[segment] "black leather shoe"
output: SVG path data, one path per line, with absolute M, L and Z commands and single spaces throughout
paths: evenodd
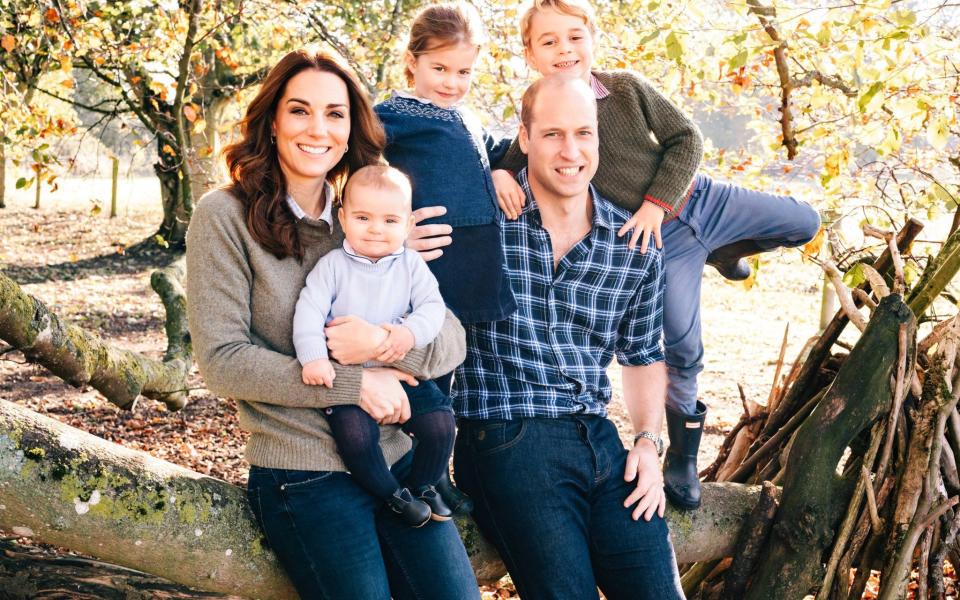
M 692 510 L 698 508 L 701 502 L 701 487 L 697 466 L 697 456 L 702 435 L 706 412 L 706 406 L 698 401 L 696 406 L 697 412 L 694 416 L 677 412 L 669 407 L 666 408 L 666 414 L 670 444 L 663 466 L 665 492 L 671 503 L 683 510 Z
M 431 520 L 431 509 L 424 501 L 414 498 L 408 488 L 399 488 L 393 495 L 388 498 L 386 502 L 390 509 L 399 516 L 404 523 L 415 528 L 421 527 Z
M 474 508 L 474 502 L 469 496 L 453 485 L 448 472 L 444 472 L 440 479 L 436 484 L 436 488 L 444 502 L 455 516 L 466 516 L 473 512 Z
M 706 263 L 715 268 L 725 278 L 732 281 L 743 281 L 751 276 L 751 268 L 745 257 L 760 253 L 764 250 L 753 240 L 747 239 L 728 244 L 717 249 L 708 255 Z
M 436 521 L 446 521 L 451 519 L 454 513 L 446 504 L 434 486 L 424 486 L 414 491 L 417 498 L 429 506 L 432 513 L 431 518 Z

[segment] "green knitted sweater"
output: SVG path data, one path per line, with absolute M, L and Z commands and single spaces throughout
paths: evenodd
M 675 217 L 682 209 L 689 195 L 693 178 L 702 158 L 702 140 L 699 130 L 692 120 L 644 79 L 632 71 L 593 72 L 611 94 L 597 101 L 600 148 L 598 169 L 592 181 L 600 194 L 625 209 L 635 212 L 646 199 L 667 211 L 666 219 Z M 526 166 L 526 159 L 515 140 L 507 154 L 495 167 L 516 172 Z
M 345 470 L 321 407 L 358 403 L 362 369 L 358 366 L 336 366 L 336 378 L 332 389 L 302 384 L 300 363 L 296 360 L 292 337 L 293 311 L 307 275 L 320 257 L 341 245 L 344 236 L 335 217 L 332 229 L 326 222 L 306 217 L 298 221 L 299 234 L 305 245 L 305 258 L 300 264 L 293 257 L 279 259 L 263 249 L 251 236 L 246 226 L 243 206 L 233 195 L 220 189 L 206 194 L 196 206 L 187 234 L 187 277 L 188 317 L 196 359 L 208 389 L 219 396 L 236 398 L 241 426 L 251 433 L 244 452 L 249 463 L 262 467 L 304 470 Z M 434 342 L 424 348 L 411 350 L 396 366 L 421 378 L 433 378 L 453 370 L 465 357 L 465 333 L 457 320 L 448 311 L 446 323 Z M 390 465 L 410 449 L 410 440 L 396 425 L 381 427 L 381 447 Z

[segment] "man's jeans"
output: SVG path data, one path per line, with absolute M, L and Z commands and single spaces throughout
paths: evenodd
M 665 356 L 669 378 L 667 405 L 681 413 L 696 414 L 697 377 L 703 368 L 703 351 L 700 314 L 701 280 L 708 255 L 718 248 L 742 240 L 754 240 L 763 251 L 783 246 L 794 247 L 810 241 L 819 230 L 820 220 L 816 211 L 808 205 L 793 198 L 755 191 L 697 175 L 691 197 L 678 217 L 662 226 L 665 282 L 664 303 L 664 334 Z
M 632 521 L 631 511 L 622 504 L 634 487 L 623 479 L 627 454 L 611 420 L 595 416 L 553 418 L 527 418 L 512 420 L 460 420 L 454 459 L 456 482 L 477 502 L 474 516 L 481 530 L 498 548 L 523 599 L 596 599 L 598 585 L 609 600 L 671 600 L 683 597 L 675 557 L 665 521 L 655 515 L 651 521 Z
M 346 472 L 302 471 L 251 467 L 248 485 L 248 497 L 255 516 L 272 548 L 303 599 L 358 600 L 421 599 L 454 600 L 480 598 L 477 583 L 462 542 L 453 521 L 427 523 L 423 528 L 412 528 L 405 525 L 376 499 L 357 485 Z M 410 452 L 391 469 L 400 480 L 410 468 Z

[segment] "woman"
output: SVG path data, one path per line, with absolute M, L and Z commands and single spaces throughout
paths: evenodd
M 291 338 L 295 304 L 308 272 L 322 255 L 342 244 L 343 234 L 330 209 L 336 189 L 354 169 L 379 162 L 384 134 L 353 74 L 326 54 L 301 51 L 289 53 L 271 70 L 245 114 L 242 139 L 225 151 L 232 184 L 204 196 L 192 217 L 187 240 L 189 315 L 197 361 L 210 391 L 237 399 L 241 425 L 250 433 L 245 454 L 251 464 L 247 497 L 268 541 L 303 598 L 480 598 L 461 540 L 452 522 L 434 523 L 416 530 L 380 510 L 381 504 L 352 481 L 337 453 L 322 408 L 355 403 L 383 425 L 401 423 L 410 413 L 400 382 L 417 383 L 413 376 L 430 379 L 453 369 L 464 357 L 463 330 L 451 315 L 433 345 L 411 351 L 392 368 L 362 369 L 359 364 L 378 357 L 387 331 L 352 317 L 336 321 L 326 330 L 331 357 L 339 362 L 333 387 L 303 385 Z M 381 448 L 395 475 L 402 480 L 410 465 L 410 440 L 395 426 L 382 427 Z

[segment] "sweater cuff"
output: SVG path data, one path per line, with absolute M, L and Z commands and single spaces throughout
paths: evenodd
M 308 351 L 297 351 L 297 358 L 301 365 L 302 366 L 319 359 L 327 359 L 328 355 L 325 347 L 318 347 L 315 349 L 311 349 Z
M 333 362 L 336 375 L 332 390 L 322 386 L 316 386 L 318 406 L 358 405 L 360 401 L 360 393 L 363 368 L 357 365 L 343 365 Z
M 650 195 L 645 195 L 644 200 L 650 202 L 660 208 L 669 213 L 673 210 L 673 206 L 668 203 L 661 200 Z

